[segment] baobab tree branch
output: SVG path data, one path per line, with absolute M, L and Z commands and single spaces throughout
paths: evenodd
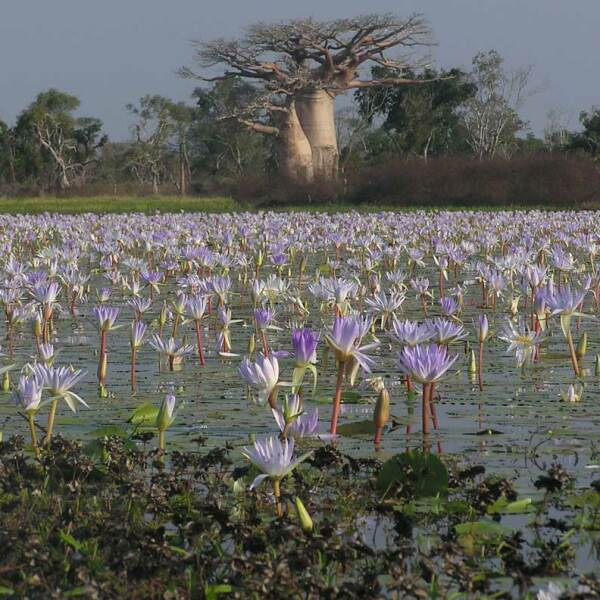
M 259 133 L 270 135 L 279 136 L 280 132 L 279 128 L 271 126 L 266 125 L 260 122 L 251 121 L 246 119 L 238 118 L 237 121 L 250 129 Z
M 419 85 L 443 80 L 448 78 L 419 79 L 399 78 L 380 78 L 382 79 L 364 80 L 355 80 L 348 83 L 346 87 L 349 89 L 359 89 L 373 87 L 404 85 Z

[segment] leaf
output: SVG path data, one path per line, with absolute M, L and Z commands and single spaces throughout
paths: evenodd
M 10 595 L 15 594 L 15 591 L 12 589 L 8 587 L 0 585 L 0 595 Z
M 149 403 L 144 403 L 135 409 L 127 421 L 129 423 L 140 426 L 154 426 L 159 412 L 159 408 Z
M 71 547 L 77 551 L 81 552 L 83 549 L 83 544 L 75 539 L 72 535 L 60 530 L 59 536 L 62 542 Z
M 468 535 L 472 536 L 477 541 L 483 541 L 500 537 L 509 533 L 513 530 L 497 522 L 489 520 L 478 520 L 480 521 L 466 522 L 455 525 L 455 531 L 459 536 Z
M 174 545 L 169 545 L 169 549 L 185 558 L 190 558 L 188 557 L 192 556 L 189 552 L 182 548 Z
M 63 593 L 64 598 L 65 597 L 74 597 L 81 596 L 85 595 L 89 593 L 89 589 L 85 587 L 77 587 Z
M 509 502 L 505 496 L 502 496 L 487 507 L 487 514 L 521 514 L 535 511 L 535 508 L 532 503 L 532 498 L 528 497 L 515 501 Z
M 375 434 L 375 426 L 372 420 L 361 421 L 339 425 L 336 432 L 340 435 L 348 436 L 373 435 Z
M 378 490 L 386 495 L 399 485 L 407 486 L 416 497 L 435 496 L 439 494 L 446 494 L 448 489 L 448 473 L 445 466 L 438 456 L 417 451 L 411 451 L 396 455 L 384 463 L 378 475 L 377 484 Z
M 204 589 L 204 596 L 206 600 L 216 600 L 219 595 L 233 592 L 233 587 L 229 584 L 205 584 Z
M 596 510 L 600 510 L 600 493 L 594 490 L 589 490 L 579 494 L 570 496 L 563 501 L 565 505 L 577 508 L 583 508 L 587 507 Z

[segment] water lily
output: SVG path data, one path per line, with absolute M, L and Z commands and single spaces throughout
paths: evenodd
M 293 353 L 295 360 L 295 364 L 292 379 L 292 391 L 297 392 L 301 385 L 304 377 L 307 370 L 311 372 L 313 376 L 313 393 L 316 388 L 318 375 L 315 365 L 316 361 L 316 349 L 320 339 L 320 335 L 307 328 L 292 328 L 292 341 Z
M 179 365 L 181 361 L 184 357 L 193 353 L 194 351 L 194 346 L 187 344 L 179 344 L 172 336 L 166 341 L 158 335 L 155 334 L 150 337 L 149 343 L 151 346 L 168 359 L 169 368 L 170 372 L 174 370 L 176 365 Z
M 14 395 L 15 401 L 21 405 L 27 416 L 29 425 L 32 444 L 36 457 L 39 458 L 40 454 L 35 427 L 35 417 L 40 407 L 42 399 L 42 382 L 34 375 L 27 376 L 23 375 L 19 378 L 19 383 Z
M 422 399 L 422 430 L 425 435 L 429 433 L 429 419 L 430 413 L 437 429 L 435 410 L 432 400 L 433 392 L 433 386 L 442 379 L 457 360 L 459 355 L 449 356 L 447 346 L 435 344 L 404 347 L 398 356 L 397 364 L 400 370 L 422 385 L 423 390 Z
M 318 426 L 318 408 L 307 411 L 303 410 L 301 399 L 297 394 L 292 394 L 291 397 L 286 397 L 281 409 L 275 408 L 272 409 L 273 415 L 282 433 L 282 437 L 291 437 L 299 438 L 313 435 L 317 432 Z
M 569 284 L 556 288 L 549 288 L 545 296 L 546 304 L 551 312 L 551 315 L 560 315 L 560 320 L 561 328 L 567 342 L 574 372 L 577 377 L 581 374 L 578 362 L 577 354 L 575 349 L 571 331 L 571 320 L 573 316 L 586 316 L 580 311 L 589 288 L 589 286 L 585 286 L 583 290 L 572 290 Z
M 258 395 L 258 403 L 262 405 L 268 402 L 272 409 L 276 408 L 277 397 L 277 393 L 279 382 L 279 364 L 277 358 L 259 355 L 254 363 L 247 358 L 244 358 L 238 370 L 238 372 L 244 381 L 256 390 Z
M 70 409 L 75 413 L 77 408 L 77 403 L 89 408 L 86 402 L 77 394 L 71 389 L 85 376 L 85 372 L 65 367 L 56 367 L 46 364 L 37 364 L 30 368 L 36 377 L 36 380 L 42 384 L 43 389 L 47 389 L 51 396 L 47 430 L 46 434 L 45 443 L 49 445 L 52 437 L 58 403 L 59 399 L 63 399 Z
M 147 327 L 142 321 L 137 320 L 132 323 L 130 339 L 131 353 L 131 369 L 130 382 L 132 391 L 136 390 L 137 383 L 136 376 L 136 361 L 137 353 L 143 342 Z
M 543 341 L 544 337 L 541 332 L 531 331 L 527 326 L 523 318 L 521 318 L 516 326 L 512 321 L 507 320 L 503 328 L 501 335 L 498 336 L 499 339 L 509 343 L 508 353 L 514 352 L 518 367 L 522 367 L 530 362 L 534 355 L 535 351 L 539 344 Z
M 100 392 L 102 396 L 106 395 L 104 383 L 107 375 L 108 356 L 106 347 L 107 341 L 107 333 L 112 330 L 116 329 L 115 323 L 120 310 L 116 307 L 112 307 L 105 305 L 101 305 L 93 308 L 92 313 L 95 317 L 97 321 L 100 333 L 100 347 L 98 368 L 97 373 Z
M 376 346 L 376 343 L 360 348 L 360 343 L 365 331 L 365 326 L 370 325 L 370 321 L 365 321 L 353 316 L 336 318 L 330 333 L 326 334 L 325 338 L 329 347 L 333 349 L 338 363 L 338 370 L 335 393 L 333 403 L 330 430 L 330 435 L 336 435 L 338 418 L 341 408 L 341 397 L 344 372 L 347 365 L 355 360 L 366 372 L 370 372 L 371 368 L 375 364 L 374 360 L 366 355 L 365 351 Z
M 201 322 L 207 310 L 207 300 L 205 296 L 198 295 L 188 299 L 187 306 L 187 310 L 194 322 L 198 355 L 200 364 L 202 367 L 205 363 L 205 358 L 203 348 Z
M 256 440 L 252 448 L 244 447 L 241 453 L 261 472 L 252 482 L 249 489 L 255 489 L 266 479 L 270 479 L 272 483 L 275 497 L 277 514 L 281 517 L 280 490 L 280 481 L 291 473 L 295 468 L 310 456 L 311 452 L 305 453 L 294 460 L 294 438 L 281 440 L 278 436 L 270 436 L 260 440 Z

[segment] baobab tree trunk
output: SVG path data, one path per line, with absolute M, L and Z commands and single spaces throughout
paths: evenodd
M 328 91 L 321 89 L 300 92 L 295 98 L 295 105 L 300 125 L 310 145 L 312 156 L 313 171 L 315 177 L 326 179 L 333 179 L 337 178 L 339 156 L 334 114 L 334 96 Z
M 283 173 L 288 177 L 294 180 L 307 182 L 312 181 L 314 177 L 313 154 L 309 140 L 299 121 L 294 102 L 291 102 L 283 116 L 283 122 L 280 128 L 278 138 L 280 167 Z

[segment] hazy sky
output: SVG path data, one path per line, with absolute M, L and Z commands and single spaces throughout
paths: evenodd
M 191 62 L 191 40 L 234 35 L 245 25 L 258 20 L 276 21 L 292 17 L 332 18 L 374 12 L 423 13 L 432 25 L 437 45 L 431 52 L 438 64 L 447 67 L 457 65 L 468 67 L 475 52 L 495 48 L 504 56 L 509 67 L 533 65 L 535 86 L 542 90 L 529 100 L 522 113 L 538 132 L 542 131 L 549 109 L 561 110 L 576 125 L 579 111 L 600 103 L 600 0 L 211 0 L 3 0 L 0 15 L 0 118 L 9 122 L 42 90 L 53 86 L 76 95 L 83 101 L 80 114 L 100 117 L 113 140 L 127 138 L 130 119 L 124 105 L 148 93 L 157 93 L 179 100 L 187 100 L 196 83 L 177 78 L 176 69 Z

